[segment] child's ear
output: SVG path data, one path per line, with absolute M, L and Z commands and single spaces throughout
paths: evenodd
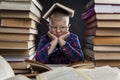
M 68 24 L 67 32 L 69 32 L 69 31 L 71 24 Z
M 47 23 L 47 26 L 50 30 L 50 26 L 49 23 Z
M 49 27 L 49 23 L 47 23 L 48 28 Z
M 68 24 L 68 27 L 72 26 L 70 25 L 72 24 Z

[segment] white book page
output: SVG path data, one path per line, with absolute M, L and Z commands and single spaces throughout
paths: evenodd
M 0 57 L 0 80 L 3 80 L 14 76 L 14 73 L 11 67 L 7 61 L 1 56 Z
M 32 80 L 23 75 L 16 75 L 16 76 L 6 79 L 7 80 Z
M 120 70 L 115 68 L 112 68 L 108 66 L 104 66 L 102 67 L 98 67 L 94 69 L 79 69 L 79 72 L 84 74 L 84 76 L 89 78 L 91 80 L 120 80 Z
M 84 80 L 83 77 L 78 74 L 75 70 L 75 69 L 68 67 L 58 67 L 60 68 L 55 68 L 54 70 L 46 72 L 47 73 L 40 74 L 37 76 L 37 80 Z

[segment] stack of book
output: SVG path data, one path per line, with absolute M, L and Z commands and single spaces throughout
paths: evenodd
M 13 69 L 14 69 L 15 73 L 29 73 L 30 71 L 30 69 L 28 69 L 28 65 L 23 61 L 27 58 L 28 59 L 33 59 L 33 58 L 35 55 L 35 35 L 38 33 L 37 28 L 37 24 L 39 24 L 41 16 L 42 6 L 39 1 L 40 0 L 2 0 L 0 3 L 0 20 L 1 18 L 0 27 L 0 55 L 1 55 L 9 62 Z
M 85 34 L 85 38 L 86 42 L 84 52 L 87 59 L 91 59 L 95 61 L 95 65 L 98 66 L 107 65 L 120 67 L 120 35 L 120 0 L 91 0 L 86 6 L 85 10 L 86 10 L 82 15 L 82 19 L 85 20 L 87 26 L 86 29 Z

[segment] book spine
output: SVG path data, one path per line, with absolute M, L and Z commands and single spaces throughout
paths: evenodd
M 96 32 L 97 28 L 93 28 L 89 29 L 86 29 L 85 34 L 85 36 L 91 36 L 96 35 Z
M 97 21 L 93 21 L 92 23 L 87 24 L 86 29 L 89 29 L 99 27 L 97 25 Z
M 83 20 L 89 19 L 91 16 L 95 15 L 95 13 L 94 8 L 92 8 L 82 14 L 81 16 Z

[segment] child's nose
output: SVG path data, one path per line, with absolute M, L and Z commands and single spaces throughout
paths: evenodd
M 60 30 L 61 29 L 57 28 L 57 32 L 60 32 Z

